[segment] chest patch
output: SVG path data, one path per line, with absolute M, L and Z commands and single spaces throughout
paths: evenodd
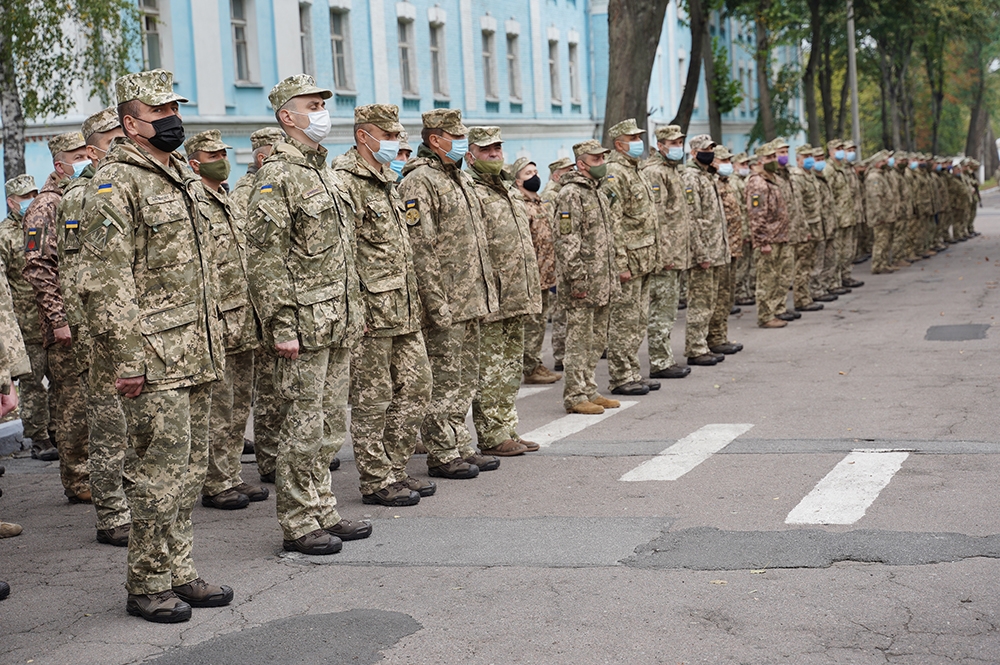
M 760 195 L 752 195 L 751 199 L 751 203 L 752 207 L 756 208 L 759 207 L 760 203 Z

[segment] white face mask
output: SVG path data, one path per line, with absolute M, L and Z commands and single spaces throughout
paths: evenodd
M 318 143 L 322 142 L 328 135 L 332 125 L 332 119 L 327 110 L 321 110 L 309 113 L 304 113 L 293 111 L 286 109 L 291 113 L 298 115 L 303 115 L 308 116 L 310 122 L 308 127 L 303 129 L 303 133 L 310 139 Z

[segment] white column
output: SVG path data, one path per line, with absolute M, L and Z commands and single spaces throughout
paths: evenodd
M 540 0 L 530 0 L 530 14 L 532 57 L 532 66 L 534 87 L 535 109 L 536 113 L 543 113 L 547 111 L 548 106 L 546 102 L 544 78 L 546 70 L 547 52 L 547 44 L 543 44 L 543 31 L 541 23 L 541 15 Z
M 666 16 L 667 26 L 667 46 L 665 50 L 667 57 L 666 67 L 669 74 L 669 101 L 670 107 L 665 115 L 672 119 L 676 114 L 680 99 L 678 62 L 675 56 L 676 50 L 676 31 L 677 15 L 675 2 L 669 2 Z
M 218 3 L 214 2 L 199 3 L 195 9 L 195 0 L 190 0 L 192 16 L 197 16 L 197 20 L 192 21 L 192 27 L 196 68 L 196 84 L 198 111 L 199 116 L 226 115 L 225 90 L 220 41 L 221 29 Z
M 383 0 L 369 0 L 369 6 L 372 54 L 375 92 L 375 103 L 390 103 L 389 71 L 384 6 Z
M 472 111 L 477 109 L 477 97 L 475 69 L 475 59 L 474 38 L 471 0 L 460 0 L 460 25 L 462 46 L 464 91 L 464 111 Z
M 299 5 L 298 0 L 272 0 L 273 22 L 277 74 L 279 80 L 293 75 L 302 73 L 304 69 L 302 60 L 300 26 Z

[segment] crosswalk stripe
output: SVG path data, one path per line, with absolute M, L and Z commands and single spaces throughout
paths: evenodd
M 539 428 L 521 435 L 523 439 L 537 443 L 541 447 L 548 447 L 554 442 L 579 432 L 590 426 L 602 421 L 635 405 L 637 401 L 622 401 L 620 407 L 615 409 L 606 409 L 603 414 L 597 415 L 570 414 L 549 423 Z
M 627 482 L 677 480 L 727 445 L 739 436 L 752 428 L 753 424 L 708 424 L 674 443 L 656 456 L 623 475 L 619 480 Z
M 535 385 L 533 386 L 521 386 L 518 391 L 517 399 L 522 399 L 528 397 L 550 390 L 554 385 Z
M 909 455 L 907 451 L 870 449 L 856 449 L 840 461 L 787 516 L 785 524 L 825 524 L 850 525 L 862 518 L 867 509 L 887 485 Z

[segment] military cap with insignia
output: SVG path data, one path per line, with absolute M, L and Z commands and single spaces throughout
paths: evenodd
M 267 127 L 257 130 L 250 135 L 251 149 L 256 150 L 262 147 L 273 145 L 284 138 L 284 133 L 281 129 L 274 127 Z
M 690 149 L 701 151 L 709 151 L 717 147 L 716 142 L 712 139 L 710 135 L 702 134 L 703 135 L 698 135 L 690 139 L 689 143 Z
M 604 148 L 597 140 L 591 139 L 575 144 L 573 147 L 574 156 L 579 160 L 582 155 L 597 155 L 610 153 L 610 150 Z
M 622 136 L 629 136 L 644 133 L 644 130 L 639 128 L 634 118 L 630 118 L 613 125 L 608 131 L 609 136 L 612 140 Z
M 158 106 L 176 101 L 182 103 L 187 102 L 187 99 L 175 93 L 173 89 L 173 74 L 163 69 L 155 69 L 153 70 L 124 75 L 116 80 L 115 86 L 117 103 L 121 104 L 133 100 L 137 100 L 151 106 Z
M 116 107 L 109 107 L 98 112 L 92 115 L 85 120 L 82 126 L 82 134 L 85 140 L 90 138 L 92 135 L 111 131 L 121 126 L 120 125 Z
M 5 191 L 6 197 L 17 196 L 23 196 L 38 190 L 33 177 L 28 174 L 23 174 L 6 181 L 5 186 Z
M 715 150 L 715 155 L 716 159 L 721 160 L 728 160 L 732 158 L 732 154 L 725 145 L 718 145 Z
M 773 156 L 778 151 L 773 142 L 768 142 L 756 148 L 755 153 L 758 157 L 762 157 Z
M 363 106 L 356 107 L 354 111 L 354 120 L 355 124 L 372 124 L 386 132 L 397 133 L 404 131 L 403 127 L 399 122 L 399 107 L 393 104 L 371 104 Z
M 404 150 L 412 152 L 412 148 L 408 141 L 408 134 L 405 130 L 400 132 L 399 137 L 399 149 L 400 151 Z
M 470 145 L 475 145 L 479 147 L 484 147 L 497 144 L 502 142 L 500 127 L 490 126 L 476 126 L 469 129 L 468 138 Z
M 332 91 L 317 86 L 314 78 L 306 74 L 298 74 L 286 78 L 275 85 L 269 93 L 268 98 L 272 108 L 276 111 L 283 107 L 289 100 L 295 97 L 314 94 L 318 95 L 323 99 L 329 99 L 333 95 Z
M 786 139 L 782 137 L 778 137 L 771 142 L 773 145 L 775 151 L 785 148 L 789 148 L 790 147 Z
M 445 132 L 454 136 L 463 136 L 469 133 L 469 129 L 462 122 L 461 110 L 455 109 L 435 109 L 422 114 L 422 120 L 424 128 L 433 129 L 440 129 Z
M 221 130 L 213 129 L 203 131 L 196 134 L 185 141 L 184 145 L 186 153 L 189 156 L 196 152 L 214 152 L 233 148 L 221 141 Z
M 71 151 L 85 146 L 86 142 L 82 133 L 78 131 L 73 131 L 57 135 L 48 141 L 48 146 L 51 156 L 55 157 L 58 153 Z
M 518 173 L 522 170 L 527 166 L 531 164 L 536 164 L 527 157 L 520 157 L 512 164 L 509 171 L 512 175 L 516 177 Z
M 656 138 L 659 140 L 675 140 L 685 138 L 686 136 L 679 125 L 661 125 L 655 129 Z
M 733 156 L 732 161 L 737 164 L 746 162 L 750 159 L 746 152 L 741 152 Z

